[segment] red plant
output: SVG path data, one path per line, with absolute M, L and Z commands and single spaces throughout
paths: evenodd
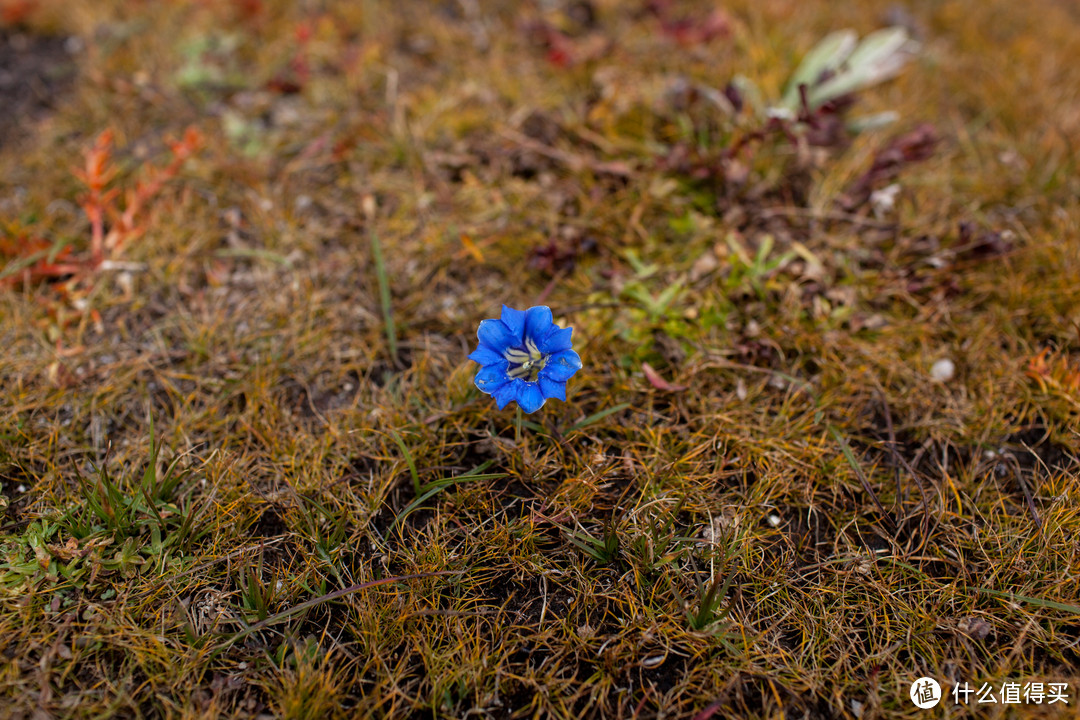
M 263 0 L 232 0 L 232 4 L 234 11 L 240 19 L 250 21 L 261 17 L 265 10 Z
M 610 50 L 612 43 L 609 39 L 598 33 L 594 33 L 578 38 L 573 38 L 550 23 L 543 20 L 532 20 L 520 23 L 520 28 L 533 46 L 544 51 L 545 57 L 550 64 L 560 68 L 566 68 L 596 60 L 604 55 Z
M 671 3 L 667 0 L 651 0 L 646 6 L 646 12 L 652 14 L 659 22 L 662 32 L 673 39 L 679 44 L 687 47 L 700 44 L 705 44 L 715 39 L 728 37 L 731 32 L 731 20 L 728 14 L 717 7 L 704 17 L 692 16 L 672 17 Z
M 73 173 L 89 190 L 79 201 L 91 225 L 91 243 L 90 247 L 91 263 L 94 267 L 98 267 L 104 259 L 104 217 L 106 208 L 111 206 L 117 194 L 117 190 L 105 191 L 105 187 L 115 177 L 116 169 L 110 166 L 113 132 L 109 128 L 99 135 L 93 147 L 84 153 L 85 161 L 84 170 L 73 169 Z
M 295 94 L 301 92 L 311 79 L 311 66 L 308 56 L 308 48 L 313 33 L 312 24 L 308 21 L 302 21 L 294 28 L 294 36 L 296 43 L 296 48 L 286 68 L 274 76 L 267 84 L 267 88 L 282 94 Z
M 85 153 L 83 167 L 74 169 L 73 173 L 86 187 L 86 191 L 78 200 L 91 226 L 89 252 L 79 255 L 70 245 L 55 249 L 54 244 L 43 238 L 20 234 L 13 238 L 0 237 L 0 257 L 7 259 L 10 264 L 21 268 L 0 278 L 0 287 L 10 287 L 64 279 L 69 280 L 68 287 L 53 286 L 54 293 L 62 300 L 77 299 L 76 288 L 90 284 L 104 264 L 119 257 L 125 246 L 145 231 L 147 209 L 160 194 L 165 184 L 178 174 L 183 164 L 201 145 L 201 135 L 193 128 L 188 128 L 180 140 L 166 140 L 174 157 L 164 168 L 148 167 L 134 185 L 123 192 L 123 203 L 119 202 L 121 189 L 108 187 L 119 174 L 112 160 L 113 131 L 105 129 Z
M 1025 374 L 1039 385 L 1041 391 L 1045 393 L 1054 390 L 1061 393 L 1070 394 L 1080 393 L 1080 368 L 1073 368 L 1067 355 L 1063 354 L 1053 357 L 1049 348 L 1044 348 L 1038 355 L 1031 357 L 1028 361 Z
M 0 26 L 16 26 L 24 24 L 37 7 L 37 0 L 0 0 Z
M 77 274 L 81 267 L 72 256 L 72 248 L 64 247 L 54 253 L 49 253 L 54 245 L 43 238 L 21 235 L 15 238 L 0 237 L 0 258 L 7 258 L 13 263 L 26 263 L 21 269 L 0 278 L 0 288 L 7 288 L 31 285 L 63 277 Z
M 201 135 L 193 128 L 188 128 L 180 140 L 166 139 L 174 158 L 165 168 L 148 167 L 144 178 L 136 181 L 135 186 L 124 193 L 124 207 L 117 205 L 118 189 L 105 190 L 106 186 L 116 177 L 116 169 L 111 163 L 113 133 L 110 129 L 102 132 L 92 148 L 86 152 L 84 170 L 73 170 L 76 177 L 84 183 L 88 191 L 78 200 L 91 224 L 90 269 L 98 269 L 106 259 L 118 255 L 124 245 L 141 235 L 145 230 L 142 215 L 143 211 L 160 193 L 165 183 L 177 175 L 184 162 L 198 149 L 202 142 Z M 107 234 L 104 226 L 107 218 L 111 224 Z

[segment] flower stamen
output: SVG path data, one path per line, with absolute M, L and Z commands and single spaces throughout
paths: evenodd
M 526 338 L 523 348 L 509 348 L 504 351 L 504 356 L 510 364 L 506 374 L 511 378 L 522 378 L 529 382 L 536 382 L 539 374 L 547 362 L 547 357 L 538 348 L 532 338 Z

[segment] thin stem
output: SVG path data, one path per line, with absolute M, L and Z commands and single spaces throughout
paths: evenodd
M 523 413 L 519 404 L 516 409 L 515 436 L 515 444 L 520 444 L 521 440 L 521 433 L 523 421 Z

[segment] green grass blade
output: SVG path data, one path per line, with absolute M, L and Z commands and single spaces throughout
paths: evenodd
M 504 473 L 493 473 L 489 474 L 482 474 L 464 475 L 451 478 L 446 478 L 426 485 L 423 489 L 424 491 L 396 516 L 387 532 L 391 531 L 410 514 L 417 509 L 427 500 L 450 486 L 461 482 L 490 479 L 498 479 L 508 476 Z
M 412 480 L 415 494 L 418 495 L 422 492 L 418 471 L 414 460 L 411 453 L 398 433 L 394 430 L 390 430 L 390 434 L 402 453 L 407 463 Z
M 234 634 L 227 639 L 223 646 L 218 648 L 218 652 L 225 650 L 236 642 L 256 632 L 318 605 L 373 587 L 415 579 L 461 574 L 462 571 L 438 571 L 379 579 L 347 587 L 301 603 L 281 612 L 277 613 Z
M 426 484 L 422 487 L 422 491 L 426 492 L 432 489 L 441 489 L 465 480 L 491 480 L 504 478 L 509 475 L 506 473 L 481 473 L 483 474 L 465 475 L 454 477 L 440 479 Z
M 997 591 L 984 588 L 973 588 L 978 592 L 1014 602 L 1021 602 L 1049 609 L 1054 609 L 1073 614 L 1080 615 L 1080 606 L 1063 603 L 1011 593 Z
M 390 287 L 388 275 L 383 257 L 381 243 L 376 232 L 372 230 L 371 235 L 372 252 L 379 288 L 380 300 L 389 349 L 392 360 L 396 365 L 398 357 L 398 345 L 396 329 L 392 311 Z
M 287 257 L 279 253 L 259 248 L 226 248 L 215 251 L 215 257 L 245 259 L 261 260 L 284 267 L 291 267 L 292 263 Z
M 572 425 L 569 430 L 580 430 L 611 415 L 621 411 L 630 407 L 631 403 L 622 403 L 617 405 L 595 413 Z
M 846 460 L 852 468 L 863 487 L 864 491 L 869 495 L 875 506 L 882 517 L 891 523 L 891 518 L 888 514 L 870 485 L 868 480 L 861 467 L 850 448 L 847 441 L 833 425 L 829 424 L 828 429 L 839 445 Z

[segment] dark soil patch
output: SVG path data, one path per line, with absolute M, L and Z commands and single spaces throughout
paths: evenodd
M 682 682 L 685 677 L 688 663 L 688 659 L 684 656 L 672 653 L 667 656 L 661 664 L 648 668 L 638 668 L 639 674 L 639 682 L 641 687 L 651 687 L 656 695 L 663 696 Z
M 511 621 L 517 624 L 530 625 L 537 623 L 541 612 L 543 600 L 543 591 L 539 579 L 529 576 L 518 579 L 506 573 L 489 582 L 485 588 L 486 594 L 491 602 L 498 605 Z M 522 652 L 527 656 L 530 651 L 526 644 L 518 647 L 510 662 L 522 662 Z
M 1078 451 L 1053 442 L 1048 439 L 1048 432 L 1043 425 L 1034 425 L 1005 438 L 1003 449 L 1012 452 L 1022 470 L 1040 476 L 1047 473 L 1076 472 L 1080 465 L 1077 458 Z
M 30 500 L 30 495 L 28 491 L 35 483 L 35 475 L 20 464 L 12 463 L 5 467 L 0 465 L 0 496 L 7 500 L 7 510 L 0 513 L 0 529 L 9 529 L 20 524 L 28 519 L 24 517 L 24 511 Z
M 817 564 L 829 555 L 835 542 L 835 533 L 830 525 L 824 520 L 822 513 L 812 508 L 789 508 L 788 514 L 791 518 L 784 529 L 788 536 L 793 550 L 801 565 Z
M 270 506 L 264 510 L 249 532 L 252 537 L 267 538 L 272 538 L 285 535 L 289 530 L 287 525 L 283 519 L 281 514 L 276 506 Z
M 5 109 L 0 115 L 0 148 L 24 134 L 48 111 L 54 108 L 59 96 L 71 86 L 76 69 L 70 49 L 73 43 L 63 37 L 37 37 L 21 33 L 0 30 L 0 108 Z
M 780 681 L 761 676 L 744 673 L 731 683 L 731 689 L 718 702 L 719 709 L 738 716 L 746 717 L 758 715 L 765 706 L 779 696 L 783 706 L 784 716 L 791 717 L 830 719 L 841 716 L 823 699 L 811 696 L 802 696 L 788 688 Z
M 535 512 L 545 510 L 546 499 L 538 494 L 534 488 L 524 482 L 517 475 L 512 475 L 508 478 L 498 481 L 500 484 L 492 486 L 492 498 L 495 504 L 500 508 L 499 513 L 507 524 L 511 522 L 532 516 Z M 550 526 L 545 523 L 539 523 L 538 530 L 541 534 L 546 534 L 554 538 L 558 537 L 557 527 Z
M 499 720 L 507 720 L 526 716 L 525 711 L 533 705 L 537 690 L 519 682 L 513 682 L 510 686 L 508 691 L 502 692 L 499 699 L 502 705 L 491 711 L 493 717 Z
M 878 444 L 856 444 L 858 454 L 875 459 L 898 474 L 897 483 L 900 487 L 904 500 L 920 500 L 919 485 L 928 490 L 940 479 L 944 468 L 955 470 L 962 467 L 977 475 L 991 474 L 1004 483 L 1003 490 L 1016 495 L 1018 502 L 1023 503 L 1025 493 L 1033 493 L 1032 480 L 1036 489 L 1040 481 L 1061 473 L 1075 473 L 1080 471 L 1080 451 L 1051 441 L 1045 425 L 1038 421 L 985 446 L 959 446 L 921 443 L 909 433 L 902 430 L 897 431 L 890 451 L 884 416 L 875 413 L 872 428 L 866 436 L 877 438 Z

